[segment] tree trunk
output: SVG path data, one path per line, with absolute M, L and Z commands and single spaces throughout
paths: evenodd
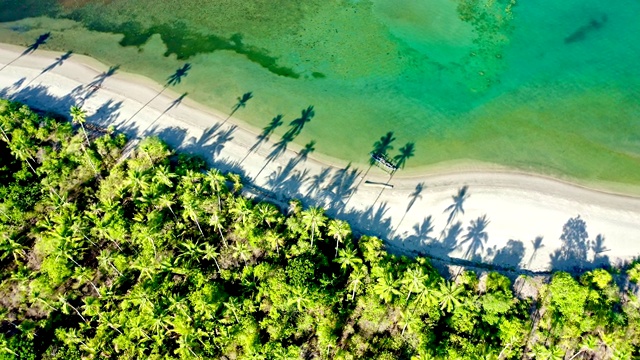
M 194 219 L 200 232 L 203 237 L 204 237 L 204 234 L 199 224 L 199 222 L 196 216 L 194 216 Z
M 577 356 L 583 352 L 584 352 L 584 349 L 583 349 L 579 351 L 570 358 L 568 359 L 571 360 L 572 360 Z
M 79 122 L 81 126 L 82 130 L 88 145 L 90 145 L 90 142 L 87 134 L 83 124 L 82 122 Z
M 99 175 L 97 170 L 93 162 L 89 156 L 87 151 L 83 144 L 82 148 L 86 157 L 96 176 L 96 177 Z
M 225 246 L 226 247 L 228 247 L 228 243 L 226 241 L 225 237 L 224 237 L 220 226 L 217 226 L 217 227 L 222 239 Z
M 313 249 L 313 243 L 315 230 L 315 226 L 312 226 L 311 241 L 311 246 Z
M 28 165 L 30 169 L 31 169 L 34 174 L 36 174 L 36 170 L 34 168 L 30 163 L 28 159 L 29 158 L 25 159 L 25 161 Z

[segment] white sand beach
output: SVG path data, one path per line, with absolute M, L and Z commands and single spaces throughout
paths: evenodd
M 222 170 L 238 171 L 245 176 L 247 192 L 262 189 L 278 202 L 297 196 L 308 206 L 325 206 L 329 215 L 348 220 L 357 232 L 384 238 L 394 252 L 430 254 L 438 258 L 469 258 L 502 267 L 542 271 L 591 267 L 628 261 L 640 256 L 640 190 L 632 187 L 609 187 L 625 190 L 629 195 L 612 192 L 502 168 L 477 164 L 438 167 L 426 170 L 399 171 L 392 180 L 393 189 L 361 185 L 352 193 L 368 165 L 351 166 L 339 160 L 312 153 L 306 159 L 299 157 L 300 146 L 291 143 L 281 155 L 270 161 L 268 157 L 279 138 L 275 137 L 249 153 L 261 130 L 250 127 L 225 114 L 192 102 L 188 96 L 178 103 L 179 95 L 168 89 L 157 96 L 164 87 L 143 77 L 118 71 L 93 88 L 88 86 L 110 68 L 90 58 L 74 54 L 60 65 L 44 72 L 62 54 L 39 50 L 21 57 L 24 48 L 8 45 L 0 45 L 0 95 L 45 110 L 66 114 L 71 106 L 86 98 L 83 107 L 89 115 L 89 122 L 102 126 L 112 125 L 133 138 L 145 135 L 157 135 L 174 147 L 199 154 Z M 564 224 L 578 216 L 586 222 L 588 238 L 574 236 L 574 243 L 561 240 Z M 463 186 L 468 186 L 468 198 L 462 203 L 463 210 L 447 225 L 449 212 L 445 211 L 453 202 L 452 198 Z M 484 216 L 488 222 L 483 234 L 469 234 L 470 222 Z M 365 180 L 386 183 L 390 177 L 375 166 Z M 461 222 L 459 235 L 445 236 L 457 222 Z

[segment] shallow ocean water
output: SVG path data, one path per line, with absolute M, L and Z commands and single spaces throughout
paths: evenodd
M 229 112 L 240 95 L 251 90 L 255 97 L 234 115 L 256 127 L 264 127 L 275 115 L 283 113 L 285 124 L 275 132 L 280 135 L 286 132 L 288 123 L 299 116 L 301 110 L 313 104 L 316 115 L 295 140 L 299 145 L 314 140 L 316 152 L 364 164 L 374 141 L 390 130 L 397 136 L 391 156 L 406 142 L 415 142 L 416 152 L 406 165 L 415 168 L 448 160 L 467 159 L 489 162 L 560 176 L 640 184 L 640 7 L 638 0 L 618 0 L 606 3 L 594 0 L 542 1 L 466 0 L 315 0 L 288 1 L 188 0 L 0 0 L 0 41 L 27 45 L 43 32 L 52 31 L 49 49 L 88 54 L 110 65 L 119 64 L 123 70 L 140 73 L 161 82 L 185 61 L 193 64 L 191 72 L 175 90 L 212 107 Z

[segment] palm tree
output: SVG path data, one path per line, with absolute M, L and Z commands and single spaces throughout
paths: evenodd
M 326 221 L 326 217 L 324 215 L 324 209 L 317 207 L 312 207 L 301 213 L 302 217 L 302 222 L 305 226 L 307 230 L 311 232 L 311 247 L 313 247 L 314 236 L 318 228 L 324 226 Z
M 139 282 L 143 277 L 147 277 L 151 281 L 156 274 L 158 269 L 158 265 L 155 259 L 153 259 L 148 256 L 140 256 L 135 260 L 133 264 L 131 264 L 131 268 L 138 270 L 140 273 L 138 279 Z
M 202 252 L 199 246 L 195 243 L 189 240 L 185 240 L 180 244 L 183 249 L 181 253 L 177 256 L 176 260 L 180 260 L 185 259 L 185 263 L 189 266 L 193 260 L 198 263 L 200 262 L 200 255 L 202 255 Z
M 161 208 L 168 208 L 174 217 L 175 220 L 177 220 L 177 217 L 175 213 L 172 208 L 172 206 L 176 203 L 173 199 L 173 195 L 170 193 L 164 193 L 157 198 L 157 205 Z
M 288 215 L 290 216 L 294 216 L 300 214 L 302 210 L 302 204 L 300 200 L 296 199 L 293 199 L 289 201 Z
M 11 151 L 11 153 L 19 159 L 25 161 L 35 175 L 36 171 L 29 161 L 30 160 L 35 163 L 35 158 L 34 160 L 35 153 L 33 141 L 31 139 L 23 129 L 18 128 L 18 129 L 13 130 L 11 142 L 9 144 Z
M 253 219 L 254 213 L 251 208 L 251 201 L 246 198 L 242 197 L 238 197 L 233 199 L 233 203 L 230 209 L 229 208 L 229 213 L 234 216 L 234 220 L 237 224 L 241 224 L 244 228 L 249 221 L 250 223 Z
M 70 304 L 66 298 L 62 295 L 57 295 L 57 299 L 61 306 L 61 311 L 65 314 L 70 314 L 70 310 L 68 309 L 73 309 L 78 316 L 86 323 L 87 321 L 86 319 L 77 308 Z
M 220 268 L 216 258 L 220 255 L 219 254 L 216 247 L 208 243 L 204 243 L 202 247 L 204 248 L 199 251 L 203 254 L 203 259 L 208 260 L 213 260 L 218 270 L 218 272 L 220 272 Z
M 8 256 L 11 255 L 16 263 L 19 259 L 23 259 L 27 256 L 25 250 L 29 248 L 22 245 L 16 241 L 12 239 L 9 235 L 4 232 L 2 232 L 0 240 L 0 250 L 3 252 L 0 256 L 0 260 L 2 260 Z
M 232 247 L 234 252 L 233 255 L 236 258 L 241 257 L 246 265 L 248 260 L 246 256 L 250 255 L 250 250 L 248 246 L 243 242 L 236 242 L 236 244 Z
M 237 323 L 240 323 L 239 319 L 237 314 L 240 309 L 239 306 L 240 305 L 236 299 L 235 297 L 230 297 L 227 302 L 224 303 L 224 307 L 230 310 L 233 314 L 235 318 Z
M 113 263 L 114 259 L 113 255 L 110 251 L 106 250 L 104 250 L 100 252 L 100 253 L 96 258 L 100 267 L 105 269 L 110 268 L 114 270 L 119 276 L 123 275 Z
M 441 281 L 440 287 L 436 294 L 440 299 L 440 309 L 450 313 L 454 309 L 460 305 L 459 296 L 464 292 L 464 288 L 452 282 Z
M 303 312 L 303 308 L 307 308 L 313 302 L 309 293 L 309 287 L 301 287 L 297 286 L 292 289 L 291 294 L 286 305 L 290 306 L 295 304 L 299 312 Z
M 346 221 L 332 219 L 328 225 L 328 235 L 334 237 L 336 240 L 335 256 L 337 257 L 338 253 L 339 244 L 351 234 L 351 229 L 349 225 Z
M 389 271 L 384 271 L 384 275 L 377 278 L 377 282 L 373 289 L 374 293 L 378 295 L 385 303 L 392 301 L 394 295 L 402 295 L 398 289 L 400 286 L 400 281 L 393 278 L 393 274 Z
M 412 311 L 415 312 L 418 307 L 419 306 L 425 303 L 429 306 L 435 305 L 439 303 L 439 292 L 430 285 L 425 284 L 418 289 L 417 295 L 414 299 L 414 307 Z
M 271 228 L 273 223 L 278 222 L 280 214 L 278 210 L 274 205 L 269 203 L 261 202 L 253 209 L 260 224 L 261 223 L 266 223 L 269 228 Z
M 232 182 L 233 186 L 233 193 L 239 193 L 242 189 L 243 185 L 242 183 L 242 179 L 239 174 L 229 173 L 227 176 L 230 181 Z
M 413 332 L 421 326 L 422 322 L 420 316 L 416 316 L 414 312 L 410 312 L 406 310 L 400 312 L 401 319 L 398 324 L 403 326 L 402 329 L 401 335 L 404 335 L 405 331 L 409 329 L 409 332 Z
M 212 214 L 209 219 L 209 225 L 212 226 L 217 229 L 226 248 L 228 245 L 225 237 L 223 234 L 222 230 L 222 226 L 223 218 L 220 211 L 216 209 Z
M 79 107 L 77 106 L 72 106 L 70 109 L 70 113 L 72 118 L 72 122 L 75 124 L 79 124 L 80 125 L 86 140 L 88 146 L 90 143 L 87 132 L 84 127 L 84 123 L 86 122 L 86 112 Z
M 183 202 L 183 213 L 182 215 L 184 219 L 190 219 L 195 222 L 199 231 L 203 237 L 205 236 L 203 232 L 198 219 L 197 210 L 197 205 L 195 202 L 189 201 L 187 202 Z
M 265 238 L 266 242 L 270 245 L 271 249 L 275 248 L 277 252 L 278 256 L 279 254 L 279 250 L 280 246 L 284 246 L 284 239 L 277 231 L 269 230 L 265 233 Z
M 425 284 L 429 279 L 429 275 L 424 273 L 422 266 L 417 268 L 411 268 L 406 271 L 401 282 L 404 288 L 407 293 L 406 304 L 408 305 L 410 297 L 412 293 L 421 293 L 426 286 Z
M 177 175 L 170 171 L 167 165 L 156 168 L 156 169 L 152 179 L 155 183 L 161 184 L 169 188 L 169 189 L 173 188 L 174 184 L 172 179 L 177 177 Z
M 359 266 L 354 266 L 354 269 L 349 276 L 349 280 L 348 281 L 349 285 L 352 289 L 352 302 L 355 298 L 357 289 L 363 282 L 366 278 L 367 274 L 367 268 L 363 264 Z
M 101 297 L 101 293 L 94 282 L 92 281 L 95 276 L 95 271 L 92 269 L 84 267 L 77 268 L 73 277 L 78 283 L 80 286 L 88 282 L 95 291 L 99 297 Z
M 218 201 L 218 206 L 221 210 L 221 192 L 226 190 L 226 184 L 225 186 L 226 179 L 220 171 L 216 169 L 211 169 L 205 174 L 205 178 L 210 187 L 215 193 Z
M 138 194 L 145 190 L 149 188 L 149 176 L 144 172 L 132 169 L 129 169 L 127 173 L 127 177 L 125 180 L 125 186 L 131 191 L 132 198 L 136 198 Z
M 347 248 L 348 249 L 343 249 L 339 250 L 339 255 L 334 261 L 341 264 L 341 268 L 343 271 L 350 267 L 351 267 L 355 270 L 358 266 L 362 264 L 362 260 L 357 255 L 356 250 Z
M 537 344 L 534 348 L 532 353 L 528 355 L 533 357 L 537 360 L 563 360 L 565 352 L 560 348 L 555 346 L 548 348 L 543 345 Z

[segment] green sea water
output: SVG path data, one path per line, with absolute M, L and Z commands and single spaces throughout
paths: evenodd
M 264 127 L 276 114 L 283 114 L 285 123 L 275 134 L 285 134 L 288 123 L 300 115 L 301 110 L 313 104 L 316 115 L 295 140 L 299 145 L 314 140 L 316 152 L 364 164 L 374 142 L 389 130 L 397 137 L 392 157 L 403 144 L 414 141 L 417 150 L 406 166 L 416 168 L 449 160 L 477 160 L 560 176 L 640 185 L 640 1 L 553 0 L 270 0 L 0 0 L 0 41 L 27 45 L 43 32 L 52 31 L 49 49 L 87 54 L 121 69 L 146 75 L 162 83 L 184 61 L 192 64 L 191 72 L 175 90 L 219 110 L 230 112 L 238 96 L 251 90 L 255 97 L 234 115 L 253 126 Z

